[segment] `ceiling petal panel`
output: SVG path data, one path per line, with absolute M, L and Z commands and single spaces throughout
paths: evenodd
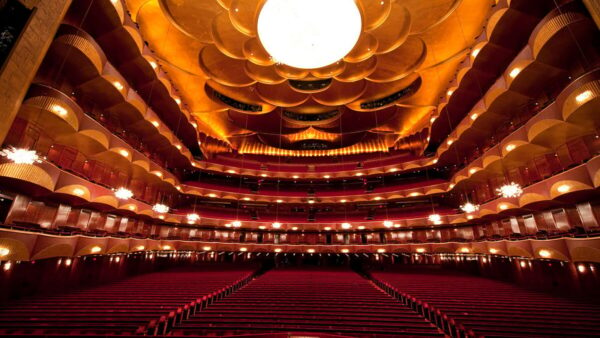
M 257 22 L 259 13 L 265 0 L 232 0 L 229 9 L 229 15 L 232 23 L 239 31 L 251 37 L 257 36 Z
M 409 37 L 404 44 L 390 53 L 378 55 L 378 65 L 376 70 L 366 78 L 373 82 L 391 82 L 402 78 L 416 70 L 423 62 L 427 54 L 426 44 L 420 38 L 414 37 Z
M 377 58 L 378 57 L 374 56 L 361 62 L 355 63 L 346 62 L 344 72 L 335 76 L 336 80 L 344 82 L 352 82 L 357 81 L 363 79 L 372 73 L 375 69 L 377 65 Z
M 460 4 L 463 0 L 429 0 L 425 1 L 421 0 L 403 0 L 402 5 L 406 7 L 411 13 L 413 20 L 411 30 L 411 34 L 420 34 L 432 28 L 447 18 Z
M 239 32 L 232 24 L 227 13 L 223 12 L 213 19 L 212 30 L 212 35 L 216 46 L 222 53 L 232 58 L 239 59 L 245 59 L 245 55 L 243 51 L 243 47 L 245 43 L 249 38 L 245 35 Z
M 259 38 L 251 38 L 244 43 L 243 47 L 243 51 L 246 58 L 250 61 L 258 65 L 265 66 L 274 65 L 275 61 L 272 58 L 266 51 L 260 42 Z
M 211 45 L 203 48 L 200 53 L 199 62 L 201 68 L 211 79 L 223 85 L 237 87 L 248 86 L 256 82 L 244 72 L 239 70 L 244 68 L 245 61 L 233 59 L 225 55 L 218 50 L 216 46 Z
M 354 48 L 344 57 L 344 61 L 357 63 L 365 60 L 369 58 L 374 55 L 377 50 L 378 42 L 376 38 L 372 35 L 368 33 L 363 32 L 359 38 Z
M 283 83 L 274 85 L 270 85 L 259 83 L 256 87 L 256 92 L 262 99 L 271 104 L 283 107 L 291 107 L 299 105 L 305 102 L 309 98 L 308 94 L 301 93 L 294 90 L 290 87 L 288 83 Z
M 360 97 L 364 92 L 366 88 L 366 81 L 362 80 L 355 82 L 341 82 L 334 80 L 328 90 L 323 92 L 313 94 L 313 99 L 319 103 L 332 106 L 343 105 L 354 101 Z
M 275 70 L 275 66 L 263 66 L 257 65 L 251 62 L 247 61 L 244 69 L 249 77 L 250 77 L 258 82 L 266 84 L 278 84 L 286 81 L 286 79 L 280 76 Z
M 405 42 L 410 32 L 411 22 L 411 13 L 404 7 L 395 2 L 391 14 L 383 24 L 370 32 L 378 41 L 377 54 L 387 53 L 398 47 Z
M 363 31 L 369 31 L 377 27 L 383 23 L 388 17 L 391 11 L 392 5 L 392 0 L 383 0 L 379 1 L 369 0 L 362 0 L 357 2 L 362 13 L 363 23 Z
M 177 28 L 186 34 L 204 43 L 212 43 L 211 27 L 212 19 L 224 11 L 217 1 L 212 0 L 194 1 L 166 0 L 159 0 L 162 9 L 165 14 Z

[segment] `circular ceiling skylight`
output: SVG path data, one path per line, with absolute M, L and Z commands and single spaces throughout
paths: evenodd
M 337 62 L 352 50 L 360 35 L 362 27 L 362 21 L 360 12 L 354 0 L 267 0 L 258 16 L 258 35 L 261 42 L 267 51 L 276 61 L 296 68 L 309 69 L 319 68 Z

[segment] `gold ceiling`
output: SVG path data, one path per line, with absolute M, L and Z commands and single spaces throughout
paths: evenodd
M 180 92 L 183 99 L 197 120 L 199 129 L 207 134 L 232 144 L 241 149 L 266 139 L 274 140 L 268 146 L 277 146 L 277 136 L 288 140 L 301 140 L 325 133 L 365 133 L 371 136 L 385 133 L 385 144 L 390 148 L 398 138 L 412 134 L 428 123 L 430 111 L 437 105 L 441 93 L 445 92 L 457 68 L 481 33 L 495 0 L 356 0 L 362 15 L 363 31 L 355 48 L 338 63 L 318 69 L 306 70 L 275 63 L 261 45 L 256 33 L 257 19 L 264 0 L 126 0 L 132 18 L 138 23 L 143 36 Z M 284 113 L 289 110 L 295 114 L 316 114 L 335 110 L 343 112 L 325 122 L 285 118 Z M 215 98 L 215 92 L 242 103 L 261 107 L 256 110 L 241 111 Z M 412 90 L 381 107 L 373 108 L 361 104 L 385 98 L 412 86 Z M 355 139 L 351 144 L 340 143 L 338 147 L 359 146 Z M 316 87 L 301 86 L 306 81 L 315 81 Z M 385 110 L 384 119 L 377 110 Z M 329 135 L 329 139 L 344 139 Z

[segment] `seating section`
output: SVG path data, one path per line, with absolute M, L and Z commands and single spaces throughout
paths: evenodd
M 376 272 L 372 273 L 374 279 L 390 286 L 394 291 L 423 311 L 436 312 L 458 327 L 463 327 L 470 335 L 490 337 L 555 336 L 565 337 L 570 336 L 593 336 L 600 335 L 600 305 L 587 303 L 527 290 L 515 285 L 489 279 L 472 276 L 434 273 Z
M 146 274 L 106 285 L 53 296 L 42 296 L 0 305 L 0 335 L 132 335 L 141 326 L 204 296 L 221 289 L 251 275 L 253 271 L 246 269 L 210 268 L 193 268 L 195 269 L 175 270 Z
M 441 332 L 433 325 L 376 287 L 368 280 L 350 270 L 326 270 L 313 268 L 272 270 L 254 280 L 243 288 L 229 296 L 212 304 L 206 309 L 199 312 L 173 329 L 173 336 L 209 335 L 214 336 L 259 333 L 294 332 L 315 332 L 363 337 L 395 337 L 403 335 L 416 336 L 442 336 Z

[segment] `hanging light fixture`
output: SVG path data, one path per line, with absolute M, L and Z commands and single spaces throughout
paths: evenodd
M 432 214 L 428 216 L 428 220 L 434 223 L 438 223 L 441 222 L 441 216 L 438 214 Z
M 474 204 L 470 202 L 466 202 L 466 203 L 460 206 L 460 208 L 463 212 L 468 213 L 472 213 L 478 210 L 479 209 L 479 205 Z
M 234 221 L 231 223 L 234 228 L 240 228 L 242 226 L 242 222 L 237 220 L 235 221 Z
M 349 223 L 342 223 L 341 226 L 344 229 L 349 229 L 353 226 Z
M 389 228 L 393 227 L 393 222 L 388 220 L 387 220 L 383 222 L 384 227 Z
M 197 213 L 191 213 L 186 215 L 187 220 L 192 223 L 197 221 L 201 218 L 200 217 Z
M 26 164 L 41 163 L 42 161 L 41 157 L 37 154 L 35 150 L 31 150 L 22 148 L 16 148 L 11 146 L 0 151 L 0 156 L 6 157 L 6 158 L 14 163 L 19 164 Z
M 156 203 L 152 208 L 152 210 L 160 214 L 164 214 L 169 212 L 169 207 L 166 205 L 160 203 Z
M 274 229 L 278 229 L 281 228 L 281 223 L 277 222 L 273 222 L 272 225 L 272 226 Z
M 122 187 L 121 187 L 116 190 L 115 191 L 115 197 L 118 199 L 123 200 L 127 200 L 133 197 L 133 195 L 132 191 L 126 188 Z
M 497 189 L 496 190 L 500 196 L 501 196 L 505 198 L 511 198 L 518 197 L 522 195 L 523 191 L 522 187 L 518 184 L 514 182 L 510 182 L 512 183 L 506 184 Z

